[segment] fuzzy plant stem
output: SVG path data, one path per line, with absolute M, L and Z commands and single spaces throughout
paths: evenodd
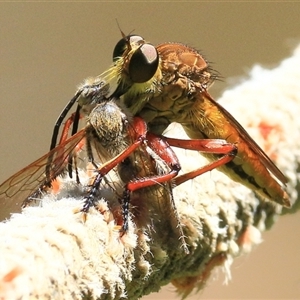
M 230 280 L 230 266 L 234 258 L 243 253 L 250 251 L 253 246 L 261 242 L 261 232 L 271 227 L 275 219 L 282 213 L 295 213 L 300 206 L 298 201 L 300 146 L 299 134 L 300 130 L 300 47 L 298 47 L 290 58 L 284 60 L 275 68 L 270 71 L 256 65 L 251 71 L 250 78 L 237 86 L 226 91 L 219 101 L 246 129 L 249 133 L 266 152 L 288 178 L 287 190 L 293 205 L 292 209 L 283 211 L 280 206 L 258 200 L 252 191 L 241 185 L 232 181 L 225 175 L 215 170 L 178 186 L 173 189 L 175 203 L 189 250 L 188 254 L 183 250 L 181 237 L 171 233 L 167 223 L 170 216 L 159 211 L 152 211 L 149 224 L 143 224 L 139 227 L 134 220 L 130 220 L 128 232 L 122 236 L 109 208 L 107 199 L 104 195 L 97 208 L 91 208 L 84 223 L 81 213 L 75 213 L 82 204 L 82 190 L 68 179 L 61 179 L 61 201 L 53 201 L 54 195 L 46 195 L 42 200 L 42 207 L 28 207 L 20 214 L 15 214 L 7 221 L 0 223 L 0 299 L 137 299 L 154 291 L 171 282 L 175 285 L 179 294 L 183 297 L 187 296 L 191 291 L 203 289 L 211 271 L 221 265 Z M 177 152 L 179 159 L 184 170 L 191 170 L 205 162 L 200 154 L 183 150 Z M 169 135 L 182 137 L 181 128 L 175 127 L 168 131 Z M 149 199 L 145 201 L 157 201 L 157 199 Z

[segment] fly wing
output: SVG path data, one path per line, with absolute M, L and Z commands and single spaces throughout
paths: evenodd
M 21 212 L 23 202 L 31 195 L 36 192 L 39 188 L 43 188 L 46 183 L 45 169 L 48 162 L 48 158 L 52 156 L 52 163 L 50 167 L 50 181 L 54 180 L 55 178 L 63 173 L 68 162 L 68 158 L 69 156 L 78 144 L 85 136 L 85 131 L 81 130 L 63 143 L 59 145 L 37 160 L 10 177 L 0 185 L 0 221 L 10 216 L 11 213 Z
M 286 184 L 287 180 L 283 173 L 282 173 L 267 155 L 260 147 L 250 136 L 246 131 L 234 117 L 225 109 L 217 102 L 206 92 L 204 92 L 203 95 L 208 101 L 213 102 L 213 106 L 214 104 L 222 114 L 232 123 L 239 134 L 248 144 L 251 149 L 256 153 L 260 160 L 263 165 L 280 181 L 284 184 Z

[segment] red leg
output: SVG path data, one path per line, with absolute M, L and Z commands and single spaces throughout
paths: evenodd
M 181 168 L 179 161 L 175 153 L 166 141 L 165 139 L 149 132 L 148 132 L 146 136 L 147 140 L 147 145 L 168 165 L 171 170 L 170 172 L 166 174 L 153 176 L 146 178 L 135 180 L 130 181 L 126 186 L 127 189 L 132 192 L 138 189 L 147 187 L 152 186 L 158 183 L 163 183 L 169 181 L 175 177 L 176 177 Z
M 181 168 L 177 157 L 175 153 L 169 145 L 163 138 L 148 132 L 146 136 L 147 140 L 147 146 L 151 148 L 170 168 L 170 172 L 163 174 L 132 180 L 125 185 L 125 189 L 123 194 L 122 201 L 123 222 L 122 231 L 124 234 L 128 229 L 128 218 L 129 212 L 130 198 L 131 192 L 135 191 L 139 189 L 148 187 L 153 186 L 159 183 L 167 182 L 171 180 L 176 177 Z M 175 218 L 177 219 L 178 227 L 179 232 L 181 237 L 183 237 L 183 246 L 186 253 L 189 253 L 187 246 L 185 242 L 181 224 L 178 216 L 174 201 L 173 202 L 172 190 L 171 194 Z
M 122 205 L 124 224 L 122 229 L 125 233 L 128 228 L 128 218 L 130 198 L 130 193 L 139 189 L 170 181 L 174 178 L 175 185 L 178 185 L 188 180 L 198 176 L 204 173 L 220 166 L 230 161 L 235 157 L 237 149 L 235 145 L 228 143 L 224 140 L 215 139 L 195 140 L 184 140 L 168 138 L 164 136 L 160 137 L 148 132 L 147 135 L 147 145 L 168 165 L 171 170 L 169 173 L 130 181 L 126 186 L 123 194 Z M 177 156 L 170 146 L 172 146 L 209 153 L 218 154 L 223 154 L 223 156 L 217 160 L 207 165 L 186 174 L 176 177 L 181 168 Z
M 183 140 L 164 137 L 160 137 L 148 132 L 147 135 L 147 144 L 161 159 L 167 163 L 171 170 L 168 174 L 153 176 L 154 177 L 140 179 L 129 182 L 126 186 L 127 189 L 132 192 L 138 189 L 148 187 L 160 183 L 166 182 L 174 178 L 176 185 L 178 185 L 190 179 L 192 179 L 208 171 L 210 171 L 229 162 L 235 157 L 237 149 L 235 145 L 228 143 L 224 140 L 218 139 L 207 139 Z M 217 160 L 209 164 L 188 173 L 176 177 L 181 168 L 177 156 L 170 146 L 173 146 L 186 149 L 215 154 L 223 154 L 223 156 Z
M 185 149 L 194 150 L 207 153 L 218 154 L 223 154 L 223 156 L 209 164 L 208 164 L 197 169 L 179 176 L 174 179 L 174 184 L 179 185 L 204 173 L 210 171 L 227 163 L 231 161 L 236 156 L 237 152 L 237 148 L 234 144 L 228 143 L 224 140 L 218 139 L 202 139 L 186 140 L 176 139 L 164 137 L 169 144 L 173 146 Z
M 75 113 L 72 113 L 72 114 L 66 121 L 63 127 L 63 128 L 60 139 L 59 144 L 62 144 L 68 137 L 68 135 L 70 128 L 74 121 Z
M 167 164 L 170 169 L 168 173 L 129 181 L 126 185 L 123 195 L 122 201 L 123 219 L 124 223 L 122 229 L 125 233 L 128 228 L 128 221 L 130 198 L 131 192 L 161 183 L 167 182 L 175 178 L 175 183 L 178 185 L 186 181 L 222 165 L 233 159 L 236 154 L 237 149 L 235 145 L 227 143 L 225 140 L 214 139 L 200 140 L 184 140 L 160 137 L 147 131 L 147 126 L 142 118 L 134 117 L 132 126 L 129 128 L 131 137 L 134 142 L 127 148 L 118 155 L 105 163 L 98 169 L 98 173 L 95 177 L 90 191 L 87 197 L 85 197 L 85 202 L 81 212 L 87 213 L 90 207 L 94 205 L 95 192 L 99 189 L 103 177 L 111 170 L 121 163 L 144 143 L 149 147 Z M 208 153 L 224 155 L 212 163 L 176 178 L 177 175 L 180 170 L 180 164 L 176 155 L 170 146 L 174 146 Z
M 131 138 L 134 142 L 127 148 L 118 155 L 105 163 L 99 168 L 91 186 L 89 193 L 85 198 L 85 202 L 81 211 L 87 213 L 90 207 L 94 205 L 94 200 L 96 192 L 99 188 L 102 180 L 105 175 L 128 157 L 141 146 L 145 143 L 170 167 L 171 171 L 166 174 L 153 176 L 131 181 L 126 184 L 122 200 L 123 220 L 122 232 L 126 232 L 128 228 L 128 221 L 130 197 L 130 193 L 138 189 L 139 189 L 155 185 L 158 183 L 168 182 L 177 175 L 180 169 L 180 165 L 176 156 L 176 155 L 168 144 L 164 139 L 153 134 L 147 132 L 147 126 L 143 119 L 135 117 L 132 124 L 129 128 Z M 146 151 L 146 149 L 140 149 L 140 151 Z M 146 164 L 152 162 L 145 162 Z
M 69 137 L 68 135 L 72 124 L 73 124 L 75 115 L 77 113 L 72 113 L 72 115 L 68 118 L 63 127 L 63 128 L 60 139 L 59 144 L 63 144 Z M 77 144 L 76 149 L 75 147 L 76 151 L 74 152 L 76 152 L 80 151 L 83 147 L 85 143 L 85 142 L 83 139 L 81 142 Z M 80 115 L 80 119 L 82 118 Z
M 132 127 L 129 127 L 130 133 L 134 141 L 131 145 L 119 154 L 112 159 L 106 162 L 97 170 L 98 174 L 95 177 L 91 185 L 91 189 L 85 199 L 83 207 L 81 210 L 82 212 L 87 213 L 90 207 L 94 205 L 94 199 L 96 191 L 99 189 L 102 180 L 105 175 L 115 167 L 123 161 L 139 147 L 146 139 L 147 130 L 147 126 L 145 122 L 141 118 L 135 117 L 133 121 Z

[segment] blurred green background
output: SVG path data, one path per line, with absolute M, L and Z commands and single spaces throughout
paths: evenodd
M 300 3 L 269 2 L 264 3 L 212 2 L 157 2 L 137 2 L 17 3 L 0 3 L 0 88 L 1 92 L 0 133 L 0 183 L 12 174 L 47 152 L 54 122 L 67 101 L 73 96 L 77 86 L 84 78 L 102 73 L 111 63 L 113 47 L 121 37 L 116 22 L 116 18 L 125 33 L 133 32 L 141 35 L 147 40 L 154 44 L 170 41 L 183 42 L 200 50 L 220 73 L 224 78 L 224 82 L 217 82 L 210 90 L 215 99 L 227 88 L 247 75 L 248 70 L 257 62 L 266 67 L 274 67 L 284 58 L 289 56 L 296 45 L 300 43 Z M 221 285 L 224 277 L 221 273 L 209 282 L 206 290 L 190 299 L 223 299 L 228 298 L 283 299 L 300 298 L 299 216 L 285 216 L 274 226 L 273 230 L 264 234 L 265 242 L 249 255 L 236 260 L 231 269 L 233 279 L 228 286 Z M 143 299 L 176 299 L 173 287 L 167 286 L 157 294 L 149 295 Z

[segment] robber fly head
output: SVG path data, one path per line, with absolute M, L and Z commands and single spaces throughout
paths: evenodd
M 140 90 L 146 91 L 158 78 L 157 74 L 159 71 L 159 55 L 155 46 L 145 41 L 144 38 L 138 35 L 128 35 L 123 37 L 116 45 L 113 52 L 113 65 L 106 73 L 101 75 L 110 82 L 116 80 L 117 87 L 113 93 L 113 96 L 118 98 L 125 93 L 133 86 L 136 94 Z

